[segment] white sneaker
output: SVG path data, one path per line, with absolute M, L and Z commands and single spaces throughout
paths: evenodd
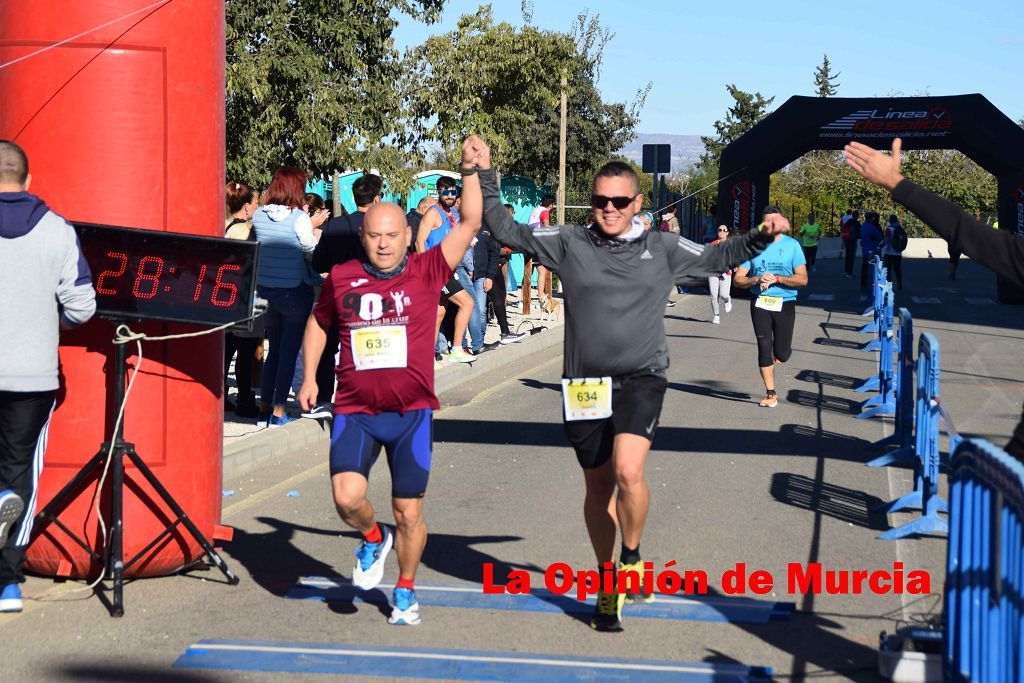
M 725 312 L 727 313 L 731 312 L 732 308 L 732 304 L 731 299 L 725 302 L 724 307 Z
M 4 490 L 0 492 L 0 548 L 4 547 L 11 529 L 20 518 L 24 509 L 24 502 L 22 498 L 11 490 Z
M 310 411 L 303 412 L 301 415 L 302 418 L 313 419 L 328 419 L 333 420 L 333 403 L 325 403 L 314 406 Z
M 378 586 L 383 577 L 384 567 L 388 555 L 393 546 L 394 538 L 391 528 L 387 525 L 379 524 L 383 539 L 378 543 L 367 543 L 364 539 L 356 551 L 357 560 L 353 569 L 352 582 L 358 589 L 369 590 Z
M 712 324 L 720 324 L 720 316 L 716 315 L 714 315 L 712 320 Z

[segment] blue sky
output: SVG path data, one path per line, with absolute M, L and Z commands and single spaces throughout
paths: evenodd
M 1024 116 L 1024 81 L 1019 70 L 1024 63 L 1024 33 L 1021 29 L 1022 0 L 901 0 L 878 1 L 742 0 L 693 2 L 662 0 L 589 0 L 534 0 L 533 25 L 566 31 L 582 9 L 597 15 L 616 34 L 606 51 L 600 88 L 607 101 L 626 101 L 647 81 L 654 83 L 637 129 L 642 133 L 709 134 L 731 101 L 724 84 L 734 83 L 742 89 L 776 96 L 775 107 L 792 95 L 813 95 L 813 72 L 827 52 L 834 70 L 841 71 L 839 96 L 938 95 L 981 93 L 1015 121 Z M 451 31 L 460 15 L 477 11 L 480 1 L 449 0 L 441 23 L 427 26 L 403 17 L 394 36 L 399 49 L 422 42 L 429 35 Z M 520 0 L 498 0 L 492 4 L 495 19 L 521 25 Z

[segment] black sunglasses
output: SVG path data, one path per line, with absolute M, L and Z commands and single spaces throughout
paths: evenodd
M 595 209 L 604 209 L 610 201 L 616 210 L 620 210 L 624 209 L 639 196 L 639 193 L 631 197 L 621 196 L 609 197 L 601 195 L 592 194 L 591 201 L 591 207 Z
M 439 196 L 448 197 L 454 197 L 458 195 L 458 191 L 455 189 L 451 189 L 449 190 L 443 190 L 439 192 Z

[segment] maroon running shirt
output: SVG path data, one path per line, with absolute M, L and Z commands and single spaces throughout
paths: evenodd
M 369 276 L 358 259 L 334 266 L 325 282 L 314 312 L 317 321 L 325 327 L 336 323 L 339 331 L 341 355 L 337 369 L 338 387 L 335 397 L 335 414 L 374 414 L 440 408 L 434 389 L 434 355 L 438 299 L 442 286 L 454 275 L 440 248 L 432 248 L 423 253 L 410 254 L 405 270 L 393 279 L 384 280 Z

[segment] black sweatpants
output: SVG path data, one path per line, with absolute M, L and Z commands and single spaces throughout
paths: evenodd
M 758 347 L 758 367 L 770 367 L 774 365 L 776 360 L 784 363 L 791 357 L 795 320 L 795 301 L 784 301 L 781 311 L 775 312 L 756 307 L 757 296 L 751 300 L 751 316 Z
M 492 304 L 501 334 L 505 335 L 510 333 L 508 323 L 506 303 L 507 297 L 507 291 L 505 278 L 500 267 L 497 274 L 492 280 L 492 286 L 489 292 L 487 292 L 487 298 Z
M 326 330 L 327 336 L 326 345 L 319 361 L 316 373 L 316 380 L 318 388 L 317 404 L 326 404 L 333 405 L 334 401 L 336 377 L 336 365 L 335 361 L 339 348 L 339 331 L 337 325 L 332 325 Z
M 887 274 L 887 280 L 891 283 L 895 277 L 896 285 L 898 290 L 902 290 L 902 254 L 896 255 L 886 255 L 883 259 Z
M 255 399 L 252 387 L 252 373 L 256 350 L 263 340 L 257 337 L 242 337 L 229 332 L 225 334 L 225 397 L 227 393 L 226 382 L 232 358 L 237 355 L 235 362 L 235 376 L 238 393 L 238 405 L 254 404 Z
M 22 517 L 12 527 L 5 546 L 0 551 L 0 587 L 13 583 L 24 582 L 23 567 L 25 550 L 28 544 L 34 516 L 38 481 L 41 474 L 50 416 L 54 407 L 56 391 L 34 392 L 16 392 L 0 391 L 0 491 L 9 489 L 21 497 L 26 505 Z
M 844 248 L 844 269 L 847 276 L 852 276 L 853 271 L 853 267 L 857 249 L 857 240 L 843 240 Z
M 816 260 L 816 254 L 818 249 L 818 245 L 811 246 L 801 246 L 804 254 L 807 267 L 810 268 L 814 267 Z

